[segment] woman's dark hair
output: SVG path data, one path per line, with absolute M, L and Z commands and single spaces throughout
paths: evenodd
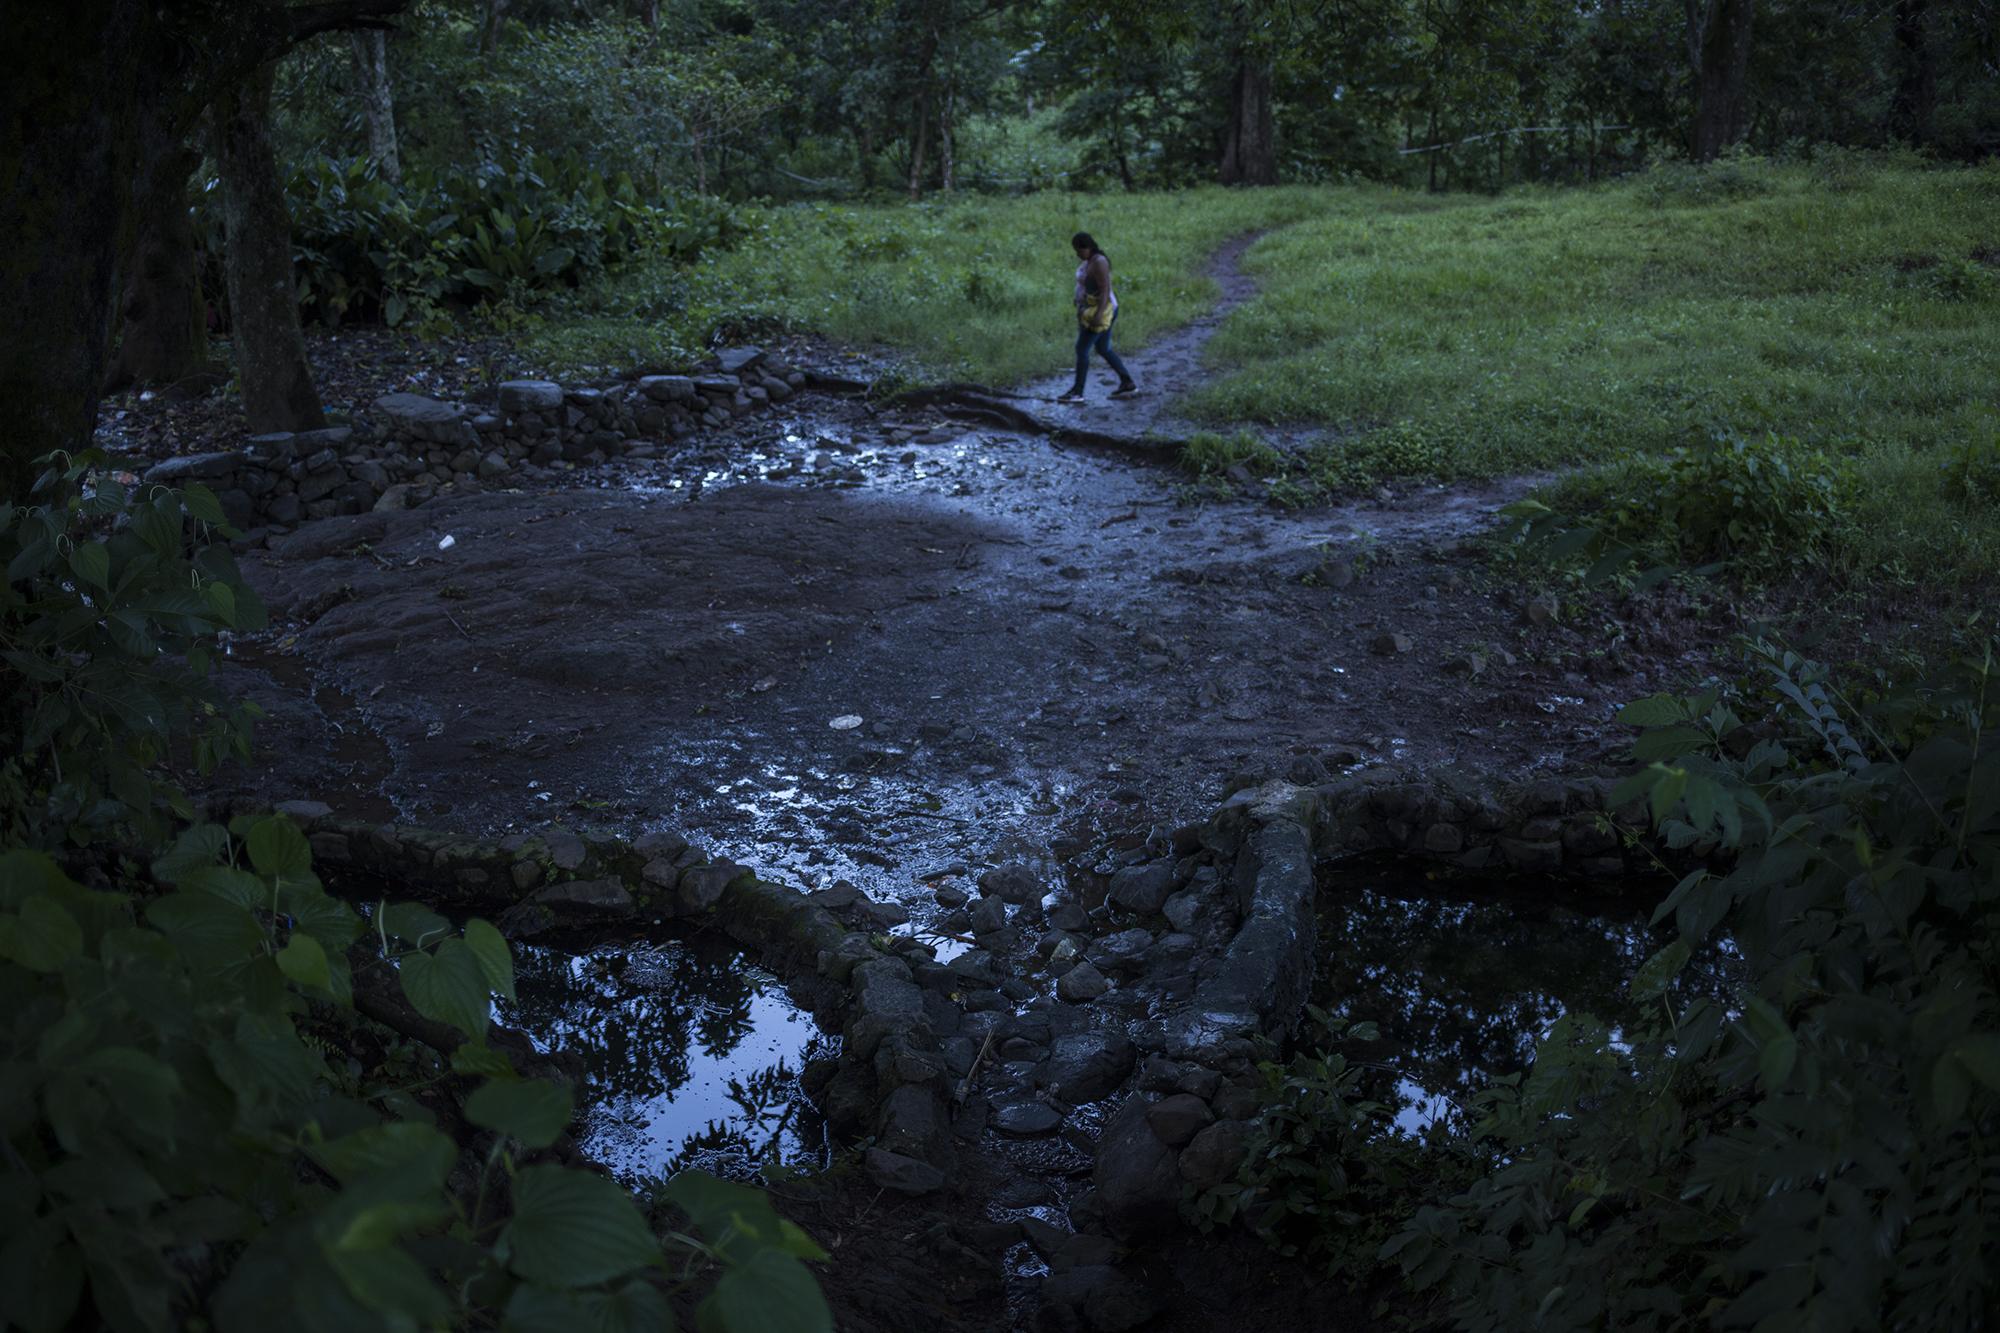
M 1072 245 L 1074 249 L 1087 250 L 1091 256 L 1101 253 L 1097 244 L 1089 233 L 1079 232 L 1072 237 Z

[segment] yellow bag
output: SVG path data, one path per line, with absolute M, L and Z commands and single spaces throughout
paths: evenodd
M 1078 309 L 1079 324 L 1085 329 L 1093 333 L 1102 333 L 1110 330 L 1116 310 L 1110 303 L 1095 297 L 1086 297 L 1085 301 Z

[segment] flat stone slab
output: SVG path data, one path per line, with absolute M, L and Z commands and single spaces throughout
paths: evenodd
M 560 408 L 564 401 L 564 390 L 560 384 L 539 380 L 516 380 L 504 382 L 498 386 L 498 401 L 501 408 L 511 414 L 552 411 Z

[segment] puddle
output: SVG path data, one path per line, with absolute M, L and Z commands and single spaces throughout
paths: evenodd
M 694 1166 L 743 1179 L 767 1164 L 825 1165 L 826 1141 L 818 1118 L 796 1081 L 806 1061 L 832 1051 L 833 1041 L 790 1001 L 776 978 L 721 941 L 604 943 L 583 952 L 515 944 L 517 1004 L 500 1006 L 499 1020 L 526 1032 L 540 1049 L 565 1048 L 587 1062 L 578 1140 L 584 1152 L 630 1183 Z
M 1567 1012 L 1589 1012 L 1616 1030 L 1640 1017 L 1626 990 L 1639 965 L 1674 937 L 1670 928 L 1649 927 L 1647 907 L 1571 898 L 1560 904 L 1524 894 L 1406 894 L 1348 869 L 1331 885 L 1323 875 L 1319 900 L 1319 949 L 1314 1001 L 1335 1015 L 1377 1023 L 1382 1039 L 1362 1054 L 1390 1071 L 1375 1093 L 1396 1104 L 1398 1128 L 1418 1134 L 1433 1120 L 1446 1119 L 1492 1077 L 1524 1070 L 1531 1062 L 1537 1040 Z M 1681 998 L 1725 989 L 1724 978 L 1689 970 L 1676 983 Z

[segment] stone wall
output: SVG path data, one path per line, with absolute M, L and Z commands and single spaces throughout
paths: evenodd
M 215 491 L 232 525 L 250 535 L 288 530 L 304 520 L 419 504 L 447 486 L 504 485 L 545 476 L 555 469 L 611 459 L 655 457 L 668 443 L 784 401 L 813 381 L 808 373 L 749 347 L 723 351 L 697 375 L 651 375 L 605 386 L 565 386 L 548 381 L 520 380 L 499 384 L 494 405 L 484 408 L 405 393 L 383 395 L 351 426 L 252 437 L 242 449 L 164 459 L 143 475 L 148 484 L 179 485 L 198 480 Z

